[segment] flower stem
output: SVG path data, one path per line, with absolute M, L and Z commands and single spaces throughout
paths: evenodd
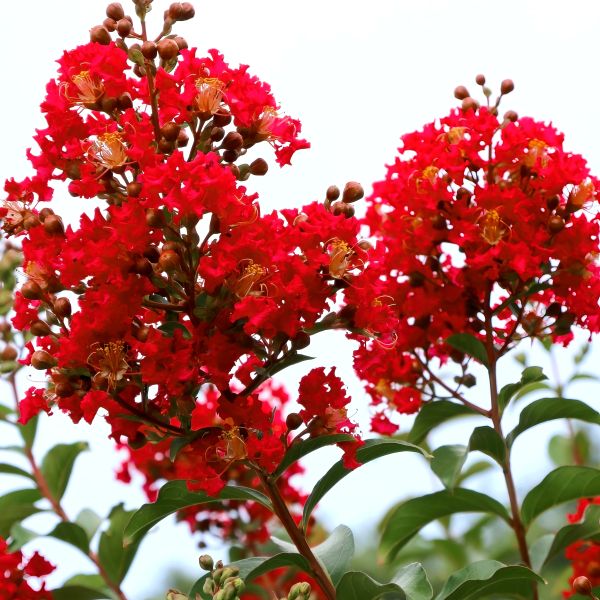
M 265 491 L 272 501 L 275 513 L 282 523 L 287 532 L 300 554 L 306 558 L 311 568 L 312 574 L 324 593 L 328 600 L 336 600 L 336 591 L 329 577 L 313 553 L 302 531 L 298 528 L 281 495 L 276 483 L 270 476 L 259 471 L 257 471 Z

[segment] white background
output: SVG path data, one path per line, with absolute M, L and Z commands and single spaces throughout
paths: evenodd
M 175 29 L 203 51 L 216 46 L 232 64 L 248 63 L 252 72 L 271 84 L 284 112 L 300 119 L 313 149 L 296 154 L 293 168 L 273 169 L 265 179 L 251 182 L 250 189 L 260 191 L 264 207 L 296 206 L 323 197 L 326 186 L 357 179 L 367 187 L 384 176 L 384 164 L 392 160 L 400 136 L 445 113 L 456 103 L 451 93 L 457 84 L 465 84 L 475 93 L 474 76 L 481 71 L 496 90 L 506 76 L 515 80 L 516 90 L 502 107 L 550 121 L 566 134 L 566 148 L 585 155 L 595 173 L 600 172 L 600 119 L 597 100 L 600 94 L 600 4 L 590 0 L 552 1 L 423 0 L 321 1 L 232 0 L 196 3 L 197 17 Z M 0 179 L 24 177 L 30 172 L 24 155 L 34 129 L 43 125 L 38 109 L 46 82 L 55 72 L 54 60 L 66 49 L 86 41 L 89 27 L 103 21 L 105 2 L 97 0 L 31 0 L 20 4 L 2 1 L 3 29 L 0 41 L 2 68 L 0 103 L 1 143 Z M 329 526 L 343 521 L 362 533 L 396 499 L 433 490 L 436 485 L 419 458 L 403 456 L 385 459 L 352 475 L 323 502 L 319 513 Z M 134 508 L 143 500 L 137 489 L 113 483 L 112 471 L 117 461 L 101 424 L 73 428 L 64 418 L 44 421 L 39 453 L 58 441 L 90 439 L 93 451 L 81 459 L 64 503 L 71 516 L 87 505 L 102 513 L 119 500 Z M 142 600 L 169 587 L 160 576 L 171 566 L 195 572 L 197 551 L 185 528 L 164 527 L 145 542 L 124 587 L 131 600 Z M 360 416 L 364 415 L 365 395 L 352 379 L 349 348 L 334 336 L 322 337 L 316 350 L 323 364 L 337 364 L 350 384 Z M 544 439 L 554 429 L 544 426 L 526 450 L 529 460 L 521 465 L 519 481 L 538 480 L 545 461 Z M 53 581 L 90 566 L 62 544 L 43 541 L 41 545 L 61 569 Z M 57 193 L 72 218 L 90 205 Z M 156 0 L 150 22 L 155 31 L 167 2 Z M 465 430 L 450 428 L 443 436 L 444 441 L 462 442 Z M 326 467 L 322 456 L 311 464 L 312 480 Z M 502 373 L 504 383 L 515 377 L 516 369 L 507 367 Z M 291 388 L 304 371 L 298 367 L 288 378 Z M 5 478 L 0 479 L 0 493 L 17 483 Z M 40 531 L 50 522 L 37 518 Z M 590 367 L 598 364 L 597 351 Z M 132 14 L 132 4 L 123 3 Z

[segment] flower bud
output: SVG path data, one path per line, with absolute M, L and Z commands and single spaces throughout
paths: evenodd
M 177 142 L 177 147 L 185 147 L 189 141 L 189 137 L 184 129 L 181 129 L 178 135 Z
M 28 230 L 39 225 L 40 225 L 40 221 L 38 217 L 36 215 L 30 214 L 24 218 L 23 223 L 23 229 Z
M 501 94 L 504 95 L 511 93 L 514 89 L 514 82 L 510 79 L 506 79 L 501 82 Z
M 177 591 L 179 590 L 170 589 L 167 594 L 166 599 L 167 600 L 189 600 L 187 595 L 183 594 L 184 593 Z
M 206 571 L 212 571 L 214 566 L 214 562 L 211 556 L 206 554 L 199 556 L 199 564 L 202 569 Z
M 173 38 L 177 45 L 180 51 L 188 48 L 188 44 L 186 40 L 182 37 L 180 36 L 175 36 L 177 37 Z
M 121 4 L 122 3 L 114 2 L 108 5 L 106 9 L 106 13 L 107 17 L 113 19 L 114 21 L 118 21 L 124 18 L 125 15 L 124 10 Z
M 44 208 L 40 211 L 38 216 L 41 222 L 45 222 L 44 221 L 49 215 L 53 215 L 54 211 L 50 208 L 45 207 L 47 208 Z
M 338 187 L 334 185 L 332 185 L 328 187 L 326 194 L 326 198 L 331 202 L 335 201 L 336 200 L 340 197 L 340 191 Z
M 161 129 L 161 133 L 164 138 L 169 141 L 173 141 L 177 140 L 181 127 L 179 124 L 172 122 L 167 122 Z
M 62 220 L 58 215 L 53 214 L 47 216 L 44 221 L 43 226 L 46 232 L 51 235 L 64 235 L 64 226 Z
M 462 100 L 462 104 L 461 106 L 463 111 L 466 112 L 471 109 L 476 111 L 479 107 L 479 103 L 473 98 L 469 96 L 468 96 Z
M 158 266 L 161 271 L 170 272 L 177 270 L 180 266 L 180 257 L 178 253 L 173 250 L 167 250 L 162 252 L 159 258 L 158 262 Z
M 102 23 L 103 27 L 104 27 L 110 32 L 114 32 L 116 29 L 116 21 L 111 18 L 106 18 Z
M 262 158 L 258 158 L 250 164 L 250 174 L 257 176 L 264 176 L 268 171 L 268 165 L 266 161 Z
M 454 91 L 454 95 L 456 99 L 460 100 L 464 100 L 464 99 L 469 97 L 470 96 L 468 91 L 466 87 L 464 86 L 457 86 Z
M 149 208 L 146 212 L 146 222 L 148 226 L 153 228 L 157 228 L 161 227 L 164 223 L 164 216 L 162 212 L 158 209 Z
M 18 356 L 18 352 L 15 347 L 10 345 L 6 345 L 0 354 L 1 360 L 6 361 L 15 361 Z
M 303 424 L 303 420 L 301 416 L 297 413 L 290 413 L 286 418 L 286 425 L 289 431 L 292 431 L 297 429 Z
M 586 596 L 590 596 L 593 590 L 592 585 L 590 581 L 587 577 L 583 576 L 578 576 L 580 577 L 575 578 L 572 585 L 574 591 L 579 594 Z
M 73 395 L 74 391 L 75 391 L 73 387 L 69 381 L 62 381 L 55 384 L 54 391 L 55 395 L 61 398 L 65 398 Z
M 179 52 L 179 48 L 177 44 L 173 39 L 168 38 L 164 38 L 158 42 L 157 47 L 158 53 L 161 59 L 168 61 L 176 57 Z
M 153 245 L 149 245 L 143 252 L 143 256 L 148 259 L 151 263 L 156 263 L 160 257 L 160 253 L 157 247 Z
M 50 334 L 51 330 L 47 323 L 41 320 L 35 320 L 31 325 L 30 329 L 31 333 L 35 336 L 46 336 Z
M 90 28 L 90 41 L 104 45 L 109 45 L 111 41 L 111 37 L 109 31 L 105 27 L 100 25 Z
M 146 59 L 151 60 L 155 59 L 158 53 L 157 44 L 153 41 L 148 40 L 143 43 L 141 47 L 141 51 L 143 55 Z
M 433 228 L 437 230 L 446 230 L 447 226 L 446 218 L 441 214 L 439 213 L 434 215 L 430 219 Z
M 557 215 L 554 215 L 549 218 L 547 226 L 549 231 L 553 234 L 560 232 L 565 226 L 565 221 L 562 217 Z
M 234 150 L 225 150 L 222 156 L 224 161 L 230 163 L 232 163 L 236 161 L 239 156 L 238 152 Z M 236 176 L 237 178 L 239 175 L 239 168 L 238 168 Z
M 343 202 L 347 203 L 351 203 L 361 199 L 364 195 L 364 189 L 360 183 L 351 181 L 351 182 L 346 183 L 342 196 Z
M 509 110 L 504 114 L 504 118 L 506 121 L 515 122 L 518 120 L 518 113 L 513 110 Z
M 485 84 L 486 80 L 485 76 L 482 74 L 478 74 L 475 79 L 477 85 L 483 86 Z
M 132 23 L 128 20 L 124 18 L 117 21 L 117 31 L 120 37 L 124 38 L 128 37 L 133 28 Z
M 41 298 L 43 293 L 41 288 L 35 281 L 29 280 L 25 283 L 24 283 L 20 290 L 22 295 L 27 299 L 32 300 L 37 300 Z
M 240 150 L 243 145 L 243 137 L 237 132 L 229 132 L 225 137 L 222 143 L 222 147 L 228 150 Z
M 149 277 L 154 273 L 152 265 L 147 258 L 137 258 L 133 267 L 133 272 L 140 275 L 144 276 Z
M 220 107 L 213 116 L 213 125 L 220 127 L 224 127 L 231 123 L 232 119 L 231 113 L 227 109 Z
M 31 359 L 31 364 L 35 369 L 40 370 L 46 370 L 56 365 L 57 363 L 56 359 L 52 356 L 45 350 L 37 350 L 32 354 Z
M 119 110 L 123 111 L 129 109 L 133 107 L 133 102 L 131 96 L 127 91 L 119 96 L 118 101 L 118 106 Z
M 142 188 L 141 184 L 138 182 L 129 182 L 126 187 L 127 195 L 134 198 L 139 196 L 141 192 Z
M 71 304 L 67 297 L 59 297 L 54 303 L 53 307 L 53 311 L 56 316 L 60 318 L 66 318 L 71 316 L 72 310 Z

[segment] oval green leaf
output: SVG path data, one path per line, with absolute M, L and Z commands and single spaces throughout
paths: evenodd
M 407 600 L 407 596 L 398 585 L 393 583 L 381 584 L 363 572 L 352 571 L 344 574 L 336 589 L 336 594 L 337 600 L 377 600 L 384 597 L 388 600 Z
M 422 407 L 417 415 L 412 428 L 408 436 L 408 441 L 415 444 L 421 443 L 425 439 L 429 432 L 439 425 L 454 418 L 464 416 L 479 416 L 476 412 L 470 408 L 464 405 L 446 400 L 437 400 L 426 404 Z
M 446 488 L 451 489 L 455 487 L 468 454 L 468 450 L 466 446 L 462 445 L 446 445 L 438 448 L 433 452 L 433 457 L 431 461 L 431 470 L 435 473 Z
M 564 466 L 556 469 L 550 473 L 536 486 L 528 493 L 523 502 L 521 511 L 523 522 L 527 527 L 535 518 L 548 509 L 568 501 L 586 497 L 600 496 L 600 470 L 591 467 L 575 466 Z
M 60 588 L 51 590 L 53 600 L 94 600 L 109 599 L 112 597 L 104 592 L 77 585 L 70 585 Z
M 397 572 L 392 581 L 402 589 L 406 595 L 407 600 L 431 600 L 433 594 L 433 590 L 426 573 L 421 564 L 414 562 L 403 567 Z
M 33 504 L 41 499 L 41 493 L 36 489 L 24 489 L 11 492 L 1 497 L 0 498 L 0 536 L 5 538 L 9 535 L 11 528 L 15 523 L 42 511 Z
M 464 333 L 461 333 L 452 335 L 446 339 L 446 343 L 454 348 L 475 359 L 485 366 L 489 365 L 487 352 L 484 344 L 478 339 L 472 335 Z
M 69 522 L 59 522 L 56 526 L 47 536 L 55 538 L 70 544 L 79 549 L 83 554 L 88 555 L 89 549 L 88 537 L 84 529 L 75 523 Z
M 490 457 L 502 466 L 506 456 L 506 447 L 500 435 L 490 426 L 481 426 L 474 429 L 469 442 L 469 451 L 479 451 Z
M 15 475 L 25 477 L 31 480 L 35 481 L 33 475 L 22 469 L 13 465 L 5 463 L 0 463 L 0 473 L 4 474 Z
M 43 459 L 40 470 L 48 486 L 50 492 L 55 500 L 60 500 L 64 494 L 70 478 L 75 461 L 81 453 L 89 448 L 88 444 L 84 442 L 78 442 L 71 444 L 59 444 L 50 449 Z

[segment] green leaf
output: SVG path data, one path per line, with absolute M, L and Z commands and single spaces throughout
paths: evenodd
M 142 539 L 124 546 L 124 535 L 125 527 L 134 513 L 134 511 L 126 511 L 122 505 L 117 505 L 111 511 L 109 515 L 109 527 L 101 534 L 98 549 L 98 557 L 108 577 L 113 583 L 118 584 L 124 579 L 130 567 Z
M 498 433 L 491 426 L 481 426 L 474 429 L 469 442 L 469 451 L 479 451 L 489 456 L 502 466 L 506 456 L 506 448 L 504 442 Z
M 75 523 L 81 527 L 85 532 L 89 541 L 91 541 L 101 524 L 103 519 L 92 510 L 85 508 L 76 516 Z
M 63 583 L 63 586 L 83 586 L 95 590 L 104 592 L 108 591 L 106 583 L 100 574 L 78 574 L 71 577 Z
M 495 560 L 482 560 L 469 565 L 451 575 L 438 595 L 434 600 L 480 600 L 492 594 L 508 593 L 513 597 L 531 598 L 532 583 L 544 583 L 543 579 L 531 570 L 523 566 L 507 566 Z
M 10 530 L 10 537 L 11 539 L 9 549 L 11 553 L 21 549 L 24 545 L 40 536 L 40 534 L 30 529 L 26 528 L 19 522 L 15 522 Z
M 411 563 L 401 568 L 394 577 L 392 582 L 399 586 L 405 593 L 408 600 L 430 600 L 434 594 L 426 573 L 424 569 L 420 563 Z
M 337 600 L 377 600 L 385 596 L 386 600 L 407 600 L 407 596 L 397 584 L 392 583 L 382 584 L 376 581 L 363 572 L 351 571 L 344 574 L 336 589 L 336 594 Z
M 520 416 L 518 425 L 511 431 L 507 437 L 507 444 L 512 445 L 517 437 L 525 431 L 533 427 L 542 423 L 557 419 L 575 419 L 596 424 L 600 424 L 600 414 L 584 402 L 578 400 L 559 398 L 543 398 L 533 402 L 524 408 Z
M 25 443 L 25 447 L 30 450 L 32 448 L 36 434 L 39 417 L 35 416 L 28 421 L 26 425 L 20 425 L 18 428 L 20 434 L 22 438 Z
M 557 532 L 547 553 L 544 562 L 545 564 L 557 555 L 562 555 L 567 546 L 579 540 L 585 540 L 593 537 L 600 536 L 600 505 L 589 505 L 585 511 L 582 522 L 568 525 L 562 528 Z
M 35 481 L 35 478 L 31 474 L 24 470 L 18 467 L 8 464 L 4 463 L 0 463 L 0 473 L 23 476 L 31 480 Z
M 41 499 L 41 493 L 36 489 L 24 489 L 11 492 L 1 497 L 0 498 L 0 536 L 7 537 L 13 524 L 41 511 L 42 510 L 34 506 L 34 503 Z
M 84 529 L 75 523 L 69 522 L 59 522 L 51 532 L 46 535 L 63 541 L 72 545 L 80 550 L 83 554 L 88 555 L 89 549 L 88 537 Z
M 431 430 L 437 426 L 453 418 L 464 416 L 478 416 L 478 414 L 470 408 L 462 404 L 455 403 L 447 400 L 438 400 L 426 404 L 422 407 L 417 415 L 412 428 L 408 436 L 408 441 L 417 444 L 422 442 Z
M 385 439 L 374 439 L 366 440 L 363 446 L 358 449 L 356 453 L 356 458 L 361 464 L 365 464 L 380 457 L 399 452 L 407 451 L 416 452 L 428 456 L 426 452 L 421 448 L 410 443 L 401 440 Z M 325 495 L 329 491 L 340 481 L 353 471 L 343 466 L 343 461 L 340 460 L 330 468 L 327 472 L 315 485 L 312 492 L 305 503 L 301 527 L 305 529 L 311 514 L 317 504 Z
M 324 447 L 342 442 L 351 442 L 356 439 L 348 434 L 332 434 L 317 437 L 295 443 L 289 448 L 280 464 L 273 474 L 273 477 L 277 478 L 283 474 L 288 467 L 310 453 Z
M 451 491 L 446 490 L 408 500 L 394 509 L 387 517 L 383 527 L 380 549 L 389 559 L 393 558 L 402 547 L 427 524 L 440 518 L 457 513 L 470 512 L 484 512 L 494 514 L 508 522 L 510 518 L 504 506 L 489 496 L 465 488 L 457 488 Z
M 184 339 L 191 339 L 192 335 L 186 326 L 181 323 L 177 321 L 166 321 L 159 326 L 158 329 L 165 334 L 166 337 L 173 337 L 176 330 L 180 330 Z
M 437 448 L 433 453 L 433 457 L 431 461 L 431 468 L 441 481 L 445 487 L 451 489 L 455 487 L 468 453 L 467 447 L 462 445 L 447 445 Z
M 215 497 L 209 495 L 204 492 L 190 492 L 185 481 L 179 480 L 166 483 L 159 492 L 157 500 L 153 503 L 146 504 L 134 513 L 125 530 L 124 544 L 129 545 L 140 539 L 155 525 L 168 516 L 184 508 L 209 503 L 216 503 L 227 500 L 246 500 L 258 502 L 269 510 L 273 510 L 269 499 L 263 494 L 252 489 L 239 486 L 227 486 Z
M 513 400 L 515 401 L 520 399 L 534 392 L 542 390 L 546 390 L 555 391 L 553 387 L 549 383 L 543 382 L 538 382 L 534 383 L 531 383 L 524 386 L 515 394 Z
M 498 403 L 501 411 L 505 408 L 516 393 L 530 384 L 539 382 L 547 379 L 541 367 L 532 366 L 525 368 L 522 372 L 520 382 L 505 385 L 501 390 L 498 396 Z
M 545 534 L 536 539 L 531 545 L 530 543 L 529 551 L 532 571 L 540 572 L 543 566 L 553 542 L 555 536 L 552 534 Z
M 536 486 L 528 493 L 523 502 L 521 511 L 523 521 L 526 526 L 532 522 L 535 518 L 548 509 L 568 501 L 586 497 L 600 496 L 600 470 L 591 467 L 575 466 L 564 466 L 556 469 L 550 473 Z
M 600 378 L 596 375 L 588 373 L 575 373 L 568 381 L 568 383 L 571 383 L 575 381 L 582 380 L 592 381 L 596 381 L 600 380 Z
M 81 452 L 89 448 L 88 444 L 84 442 L 78 442 L 71 444 L 59 444 L 50 449 L 44 458 L 42 462 L 40 470 L 48 486 L 50 492 L 55 500 L 60 500 L 66 490 L 75 461 Z
M 473 357 L 486 367 L 488 366 L 488 355 L 484 344 L 477 338 L 469 334 L 462 333 L 452 335 L 446 339 L 446 344 L 447 344 L 469 356 Z
M 293 352 L 295 353 L 290 354 L 284 359 L 275 363 L 273 366 L 268 368 L 267 371 L 271 376 L 289 367 L 302 362 L 315 359 L 314 357 Z
M 78 585 L 71 585 L 51 590 L 53 600 L 90 600 L 109 599 L 112 597 L 105 592 Z
M 551 437 L 548 446 L 548 453 L 552 461 L 558 466 L 573 465 L 575 461 L 586 465 L 589 461 L 591 452 L 591 444 L 588 436 L 584 429 L 576 432 L 574 438 L 567 436 L 558 434 Z

